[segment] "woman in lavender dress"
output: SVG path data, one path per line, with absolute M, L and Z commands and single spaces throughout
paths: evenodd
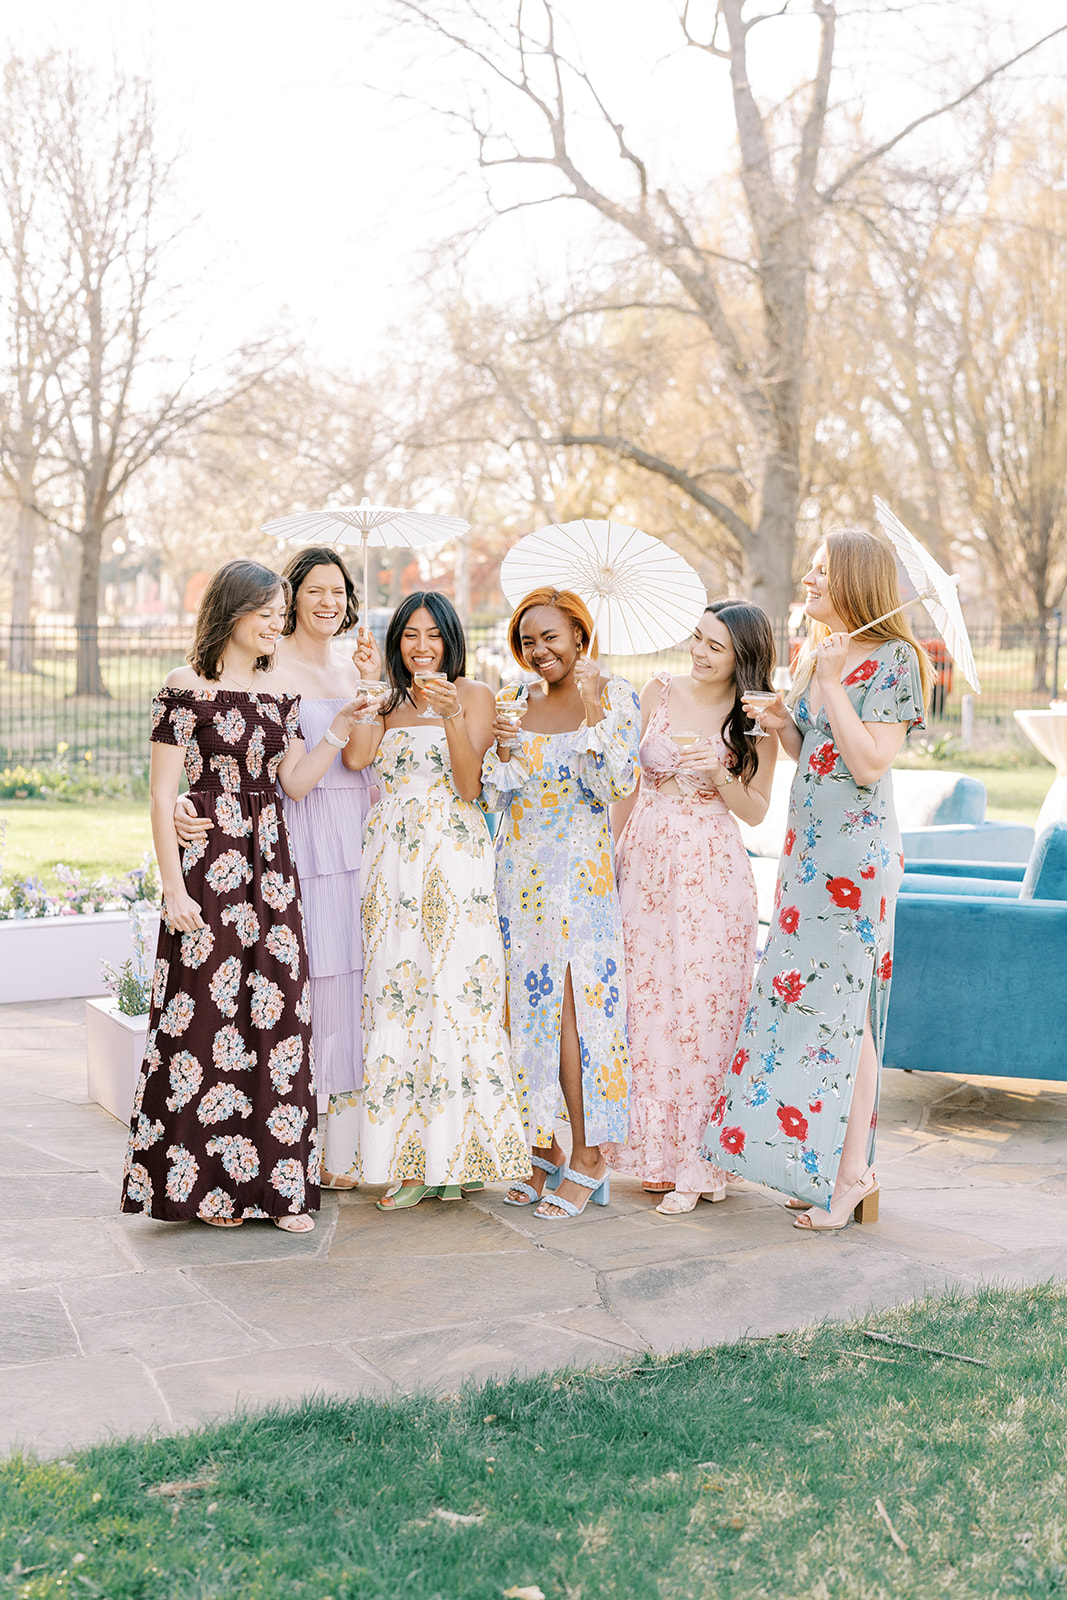
M 375 796 L 371 770 L 351 771 L 343 764 L 339 751 L 319 782 L 299 801 L 282 796 L 284 815 L 299 882 L 307 942 L 316 1090 L 330 1097 L 323 1141 L 322 1187 L 354 1189 L 355 1124 L 354 1096 L 363 1080 L 361 1017 L 363 964 L 360 913 L 360 866 L 364 826 Z M 333 649 L 334 636 L 352 629 L 359 618 L 354 584 L 336 551 L 328 547 L 306 547 L 290 559 L 282 574 L 291 588 L 283 634 L 276 647 L 273 680 L 280 691 L 300 696 L 300 731 L 308 749 L 320 741 L 340 707 L 360 692 L 362 680 L 375 681 L 380 670 L 380 655 L 369 631 L 362 628 L 353 659 Z

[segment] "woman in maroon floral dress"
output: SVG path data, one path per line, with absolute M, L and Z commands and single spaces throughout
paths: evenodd
M 268 673 L 285 614 L 285 591 L 277 574 L 255 562 L 231 561 L 211 578 L 200 605 L 190 666 L 173 671 L 153 705 L 151 823 L 164 894 L 147 1047 L 135 1098 L 121 1208 L 172 1221 L 195 1219 L 230 1228 L 251 1217 L 268 1218 L 288 1231 L 310 1232 L 320 1197 L 306 948 L 296 878 L 274 779 L 295 799 L 310 791 L 347 740 L 362 699 L 341 708 L 318 744 L 307 752 L 299 735 L 299 697 L 270 693 Z M 196 810 L 214 819 L 212 832 L 180 852 L 172 816 L 183 769 Z

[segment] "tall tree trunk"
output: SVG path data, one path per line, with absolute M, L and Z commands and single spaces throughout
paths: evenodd
M 30 504 L 20 500 L 15 537 L 15 554 L 12 587 L 12 606 L 8 666 L 12 672 L 23 674 L 33 671 L 35 650 L 34 629 L 31 612 L 33 565 L 38 532 L 38 516 Z
M 98 618 L 101 556 L 103 528 L 95 517 L 88 516 L 80 536 L 82 551 L 76 615 L 77 663 L 75 695 L 109 697 L 100 669 L 99 631 Z
M 1049 607 L 1043 605 L 1038 607 L 1034 640 L 1034 661 L 1031 687 L 1034 693 L 1043 697 L 1048 694 L 1049 652 L 1049 631 L 1052 624 L 1052 614 Z

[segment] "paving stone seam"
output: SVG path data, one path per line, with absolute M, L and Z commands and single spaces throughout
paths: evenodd
M 174 1413 L 167 1399 L 156 1378 L 154 1370 L 141 1358 L 131 1354 L 130 1359 L 134 1360 L 144 1373 L 151 1388 L 163 1409 L 168 1429 L 173 1432 L 177 1426 Z

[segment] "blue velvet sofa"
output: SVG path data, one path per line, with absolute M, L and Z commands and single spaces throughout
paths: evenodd
M 1024 1078 L 1067 1079 L 1067 821 L 1055 822 L 1041 833 L 1027 864 L 945 860 L 908 861 L 897 905 L 892 986 L 883 1065 L 905 1069 Z
M 895 808 L 906 860 L 930 858 L 931 863 L 948 858 L 970 861 L 1018 863 L 1022 870 L 1034 845 L 1034 830 L 1030 827 L 985 819 L 986 789 L 980 781 L 962 772 L 892 769 Z M 786 833 L 790 791 L 796 764 L 780 757 L 775 770 L 770 804 L 764 822 L 754 826 L 741 823 L 740 830 L 752 862 L 757 888 L 760 922 L 769 925 L 779 861 Z

